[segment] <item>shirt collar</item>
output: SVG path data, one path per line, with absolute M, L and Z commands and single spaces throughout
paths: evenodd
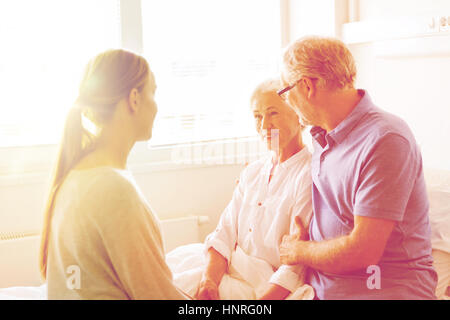
M 373 105 L 372 101 L 368 93 L 364 90 L 358 88 L 358 93 L 363 96 L 359 102 L 349 115 L 343 120 L 338 124 L 339 125 L 327 134 L 323 128 L 316 126 L 311 129 L 310 132 L 313 138 L 324 148 L 330 138 L 337 143 L 341 143 L 362 118 L 371 108 Z
M 297 163 L 300 160 L 305 157 L 306 157 L 309 152 L 309 151 L 306 145 L 301 149 L 301 150 L 294 154 L 289 158 L 283 162 L 278 165 L 279 168 L 287 168 L 293 164 Z M 269 167 L 271 168 L 273 156 L 274 156 L 272 152 L 272 157 L 269 158 Z
M 325 138 L 326 134 L 326 130 L 318 126 L 315 126 L 310 129 L 310 133 L 313 139 L 317 141 L 322 148 L 324 148 L 325 147 L 327 143 Z

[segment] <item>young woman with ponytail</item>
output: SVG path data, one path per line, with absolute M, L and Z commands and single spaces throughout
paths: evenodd
M 131 52 L 118 49 L 101 53 L 89 62 L 79 88 L 79 96 L 68 114 L 53 175 L 50 192 L 45 210 L 40 252 L 40 268 L 42 277 L 47 281 L 48 299 L 185 299 L 184 294 L 173 285 L 171 272 L 165 262 L 159 223 L 135 183 L 126 166 L 128 154 L 136 142 L 150 139 L 157 108 L 154 98 L 156 87 L 155 80 L 146 60 L 142 57 Z

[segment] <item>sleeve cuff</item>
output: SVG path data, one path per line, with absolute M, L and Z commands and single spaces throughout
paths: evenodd
M 278 285 L 290 291 L 290 292 L 294 292 L 298 288 L 299 284 L 299 275 L 298 273 L 301 267 L 302 266 L 295 266 L 281 265 L 278 269 L 271 277 L 269 281 L 270 283 Z
M 354 209 L 354 215 L 362 216 L 364 217 L 377 218 L 381 219 L 392 220 L 398 222 L 402 221 L 404 213 L 402 212 L 394 211 L 381 208 L 377 207 L 366 206 L 357 204 Z
M 226 258 L 228 265 L 230 264 L 231 252 L 230 248 L 222 241 L 214 237 L 208 237 L 205 242 L 204 251 L 205 256 L 211 247 L 215 249 L 218 252 L 225 258 Z

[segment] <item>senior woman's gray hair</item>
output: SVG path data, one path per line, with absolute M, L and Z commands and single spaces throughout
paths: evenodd
M 250 106 L 252 107 L 257 99 L 259 97 L 264 94 L 269 93 L 273 93 L 278 96 L 277 92 L 281 89 L 282 89 L 282 83 L 281 78 L 277 77 L 272 77 L 274 78 L 269 78 L 259 83 L 254 89 L 250 99 Z M 299 126 L 301 126 L 301 130 L 302 130 L 306 127 L 299 122 Z M 279 98 L 281 102 L 286 104 L 286 102 L 281 98 Z
M 263 81 L 257 85 L 255 89 L 254 89 L 250 99 L 250 105 L 253 105 L 254 102 L 257 97 L 265 93 L 267 93 L 271 92 L 276 93 L 281 89 L 282 89 L 282 84 L 280 78 L 277 78 L 273 77 L 275 78 L 270 78 Z

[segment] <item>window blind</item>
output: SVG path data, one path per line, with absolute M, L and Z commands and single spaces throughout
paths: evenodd
M 250 96 L 256 85 L 267 77 L 276 75 L 278 70 L 281 40 L 280 11 L 279 1 L 267 0 L 226 1 L 214 0 L 168 0 L 163 2 L 142 1 L 143 51 L 155 75 L 157 86 L 156 99 L 159 109 L 153 132 L 152 145 L 159 145 L 242 137 L 254 136 L 256 132 L 250 109 Z
M 0 5 L 0 39 L 1 43 L 0 62 L 0 147 L 33 145 L 58 143 L 67 111 L 72 105 L 78 93 L 78 87 L 85 65 L 92 56 L 108 48 L 120 46 L 120 21 L 118 0 L 1 0 Z

